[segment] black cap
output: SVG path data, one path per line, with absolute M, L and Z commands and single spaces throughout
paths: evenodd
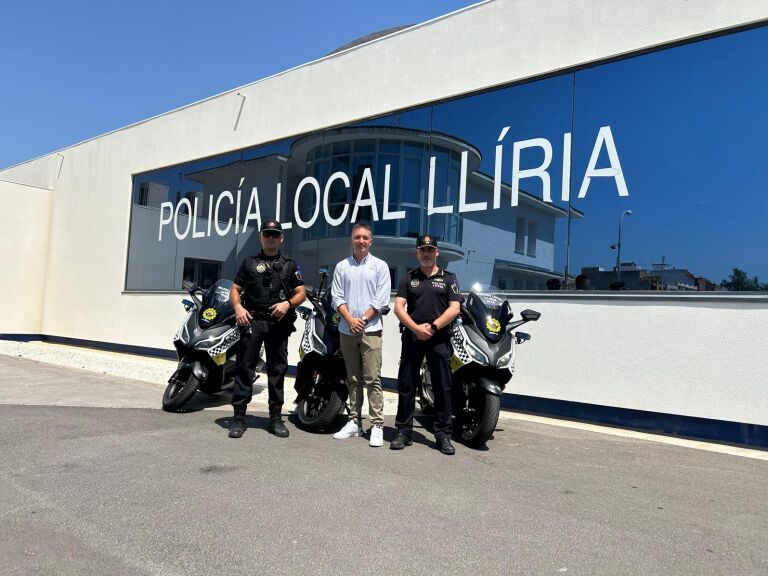
M 434 236 L 428 235 L 422 235 L 417 238 L 417 247 L 431 246 L 437 248 L 438 245 L 437 240 Z
M 260 231 L 271 230 L 283 231 L 280 223 L 275 220 L 266 220 L 261 226 Z

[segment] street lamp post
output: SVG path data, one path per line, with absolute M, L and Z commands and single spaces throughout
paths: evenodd
M 616 244 L 611 246 L 611 248 L 615 248 L 617 251 L 616 263 L 617 281 L 618 283 L 620 280 L 621 248 L 622 245 L 621 240 L 621 232 L 623 219 L 625 215 L 632 215 L 632 210 L 624 210 L 620 216 L 619 224 L 618 229 L 618 240 Z

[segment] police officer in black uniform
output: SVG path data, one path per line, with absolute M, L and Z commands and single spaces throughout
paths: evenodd
M 278 437 L 287 437 L 289 433 L 282 420 L 283 390 L 284 379 L 288 366 L 288 337 L 293 332 L 296 315 L 294 309 L 305 300 L 305 288 L 296 262 L 278 251 L 284 239 L 281 224 L 274 220 L 268 220 L 261 225 L 260 238 L 262 249 L 256 256 L 248 257 L 242 262 L 230 292 L 230 301 L 235 311 L 237 324 L 243 328 L 242 336 L 237 348 L 237 361 L 232 402 L 234 410 L 234 418 L 229 429 L 229 438 L 239 438 L 244 434 L 246 408 L 252 397 L 252 383 L 262 343 L 266 352 L 270 419 L 268 431 Z
M 452 353 L 449 325 L 459 313 L 461 300 L 457 278 L 454 274 L 437 266 L 438 247 L 436 239 L 428 234 L 417 238 L 417 255 L 420 266 L 408 272 L 400 282 L 395 301 L 395 313 L 403 326 L 401 355 L 398 379 L 398 407 L 396 419 L 397 434 L 390 444 L 391 449 L 398 450 L 410 445 L 415 407 L 417 384 L 420 377 L 420 368 L 425 357 L 431 377 L 435 402 L 435 413 L 434 426 L 437 448 L 444 454 L 452 455 L 456 452 L 451 443 L 451 383 L 450 360 Z

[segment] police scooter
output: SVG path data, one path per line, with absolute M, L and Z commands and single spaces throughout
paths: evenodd
M 328 269 L 321 269 L 319 287 L 307 292 L 307 299 L 312 307 L 298 306 L 297 313 L 306 322 L 299 349 L 300 359 L 295 380 L 296 400 L 296 415 L 299 425 L 310 430 L 323 430 L 330 426 L 343 410 L 348 395 L 345 364 L 341 353 L 339 327 L 340 315 L 332 309 L 330 287 L 324 287 L 328 274 Z
M 348 393 L 346 368 L 340 347 L 340 335 L 339 331 L 340 315 L 332 307 L 332 299 L 330 287 L 324 287 L 329 273 L 324 267 L 320 272 L 320 282 L 318 288 L 307 292 L 307 298 L 313 307 L 301 306 L 297 309 L 299 316 L 306 321 L 299 349 L 300 361 L 297 366 L 297 374 L 295 380 L 296 400 L 296 418 L 302 427 L 309 430 L 318 431 L 327 429 L 345 409 Z M 383 316 L 389 312 L 389 307 L 383 307 L 380 312 Z
M 522 324 L 539 319 L 541 313 L 527 309 L 521 312 L 522 319 L 512 322 L 513 315 L 509 302 L 495 295 L 501 290 L 492 286 L 476 284 L 461 307 L 461 314 L 454 322 L 451 329 L 451 340 L 453 351 L 451 361 L 452 383 L 452 407 L 456 432 L 466 444 L 477 447 L 482 446 L 490 439 L 498 422 L 501 396 L 514 371 L 516 347 L 531 339 L 530 334 L 514 331 Z M 421 369 L 420 405 L 423 411 L 434 407 L 433 393 L 428 370 L 425 363 Z
M 184 282 L 183 286 L 193 300 L 182 300 L 188 314 L 174 338 L 174 343 L 179 361 L 177 369 L 170 378 L 162 399 L 162 408 L 169 412 L 179 411 L 192 397 L 198 389 L 207 394 L 216 394 L 231 384 L 235 369 L 235 357 L 236 345 L 240 339 L 240 329 L 236 324 L 234 311 L 229 301 L 229 293 L 233 284 L 232 280 L 219 280 L 205 292 L 193 283 Z M 197 295 L 202 292 L 202 301 Z

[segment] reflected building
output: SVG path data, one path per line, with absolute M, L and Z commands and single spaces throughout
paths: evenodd
M 592 286 L 597 290 L 613 290 L 617 289 L 643 291 L 684 291 L 689 292 L 718 290 L 719 286 L 707 279 L 696 275 L 685 268 L 676 268 L 664 262 L 652 265 L 651 269 L 644 269 L 635 262 L 629 262 L 621 263 L 620 268 L 621 272 L 619 281 L 616 270 L 607 271 L 597 267 L 583 267 L 580 272 L 589 279 Z
M 301 228 L 293 221 L 286 233 L 284 251 L 296 258 L 308 282 L 315 282 L 315 273 L 320 267 L 331 269 L 350 253 L 351 220 L 371 223 L 375 236 L 374 253 L 389 264 L 393 289 L 406 272 L 416 265 L 414 238 L 429 232 L 440 240 L 440 264 L 457 273 L 463 284 L 490 283 L 507 290 L 544 290 L 546 281 L 562 275 L 555 272 L 556 220 L 567 217 L 567 211 L 521 190 L 516 208 L 510 208 L 510 186 L 501 183 L 501 209 L 459 213 L 462 153 L 467 153 L 466 202 L 493 205 L 494 179 L 480 170 L 482 155 L 477 147 L 452 135 L 385 125 L 340 128 L 298 138 L 285 153 L 255 155 L 244 151 L 242 160 L 210 159 L 207 167 L 171 168 L 178 190 L 151 175 L 136 176 L 133 230 L 135 237 L 155 239 L 161 203 L 186 201 L 175 227 L 192 232 L 174 247 L 173 285 L 178 288 L 185 279 L 207 286 L 218 277 L 233 277 L 240 259 L 259 250 L 257 222 L 246 220 L 254 182 L 258 195 L 258 212 L 262 220 L 293 213 L 312 226 Z M 171 260 L 163 251 L 144 251 L 140 267 L 156 273 Z M 320 195 L 309 185 L 296 202 L 294 194 L 308 176 L 318 182 Z M 433 181 L 433 206 L 452 210 L 447 213 L 428 213 L 430 177 Z M 354 214 L 357 197 L 375 198 L 375 207 L 363 206 Z M 210 232 L 228 226 L 225 236 Z M 240 189 L 239 215 L 234 194 Z M 194 238 L 194 232 L 205 231 L 204 237 Z M 582 213 L 572 209 L 572 216 L 581 217 Z M 158 258 L 156 267 L 147 261 Z

